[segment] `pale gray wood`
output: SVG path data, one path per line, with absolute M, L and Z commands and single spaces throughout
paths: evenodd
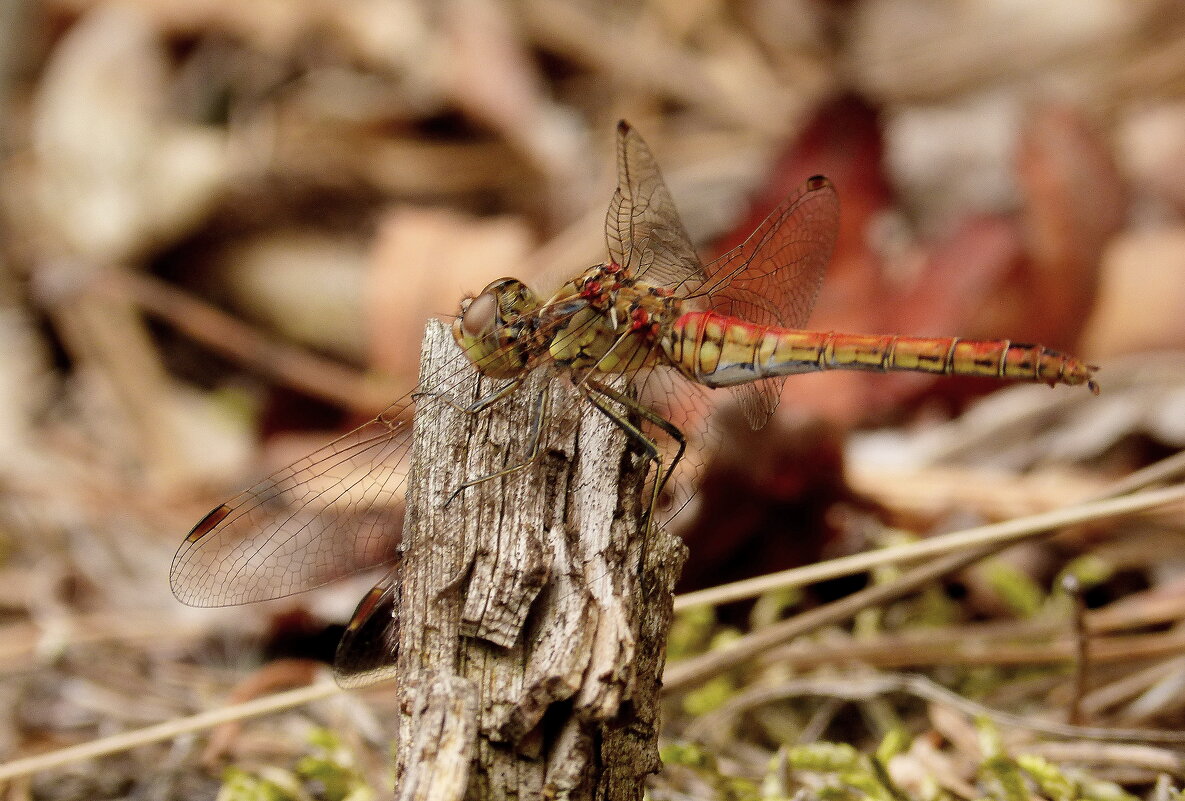
M 465 798 L 641 799 L 643 776 L 657 769 L 658 695 L 673 587 L 686 551 L 671 534 L 641 531 L 641 491 L 648 466 L 617 427 L 588 404 L 564 381 L 537 375 L 511 396 L 478 415 L 460 408 L 497 389 L 500 382 L 477 378 L 464 362 L 445 327 L 431 324 L 425 342 L 421 380 L 427 390 L 443 393 L 420 399 L 408 492 L 398 669 L 406 696 L 396 763 L 397 786 L 424 773 L 413 744 L 425 721 L 413 701 L 438 673 L 461 677 L 475 688 L 473 760 Z M 467 488 L 447 508 L 443 503 L 461 482 L 521 463 L 529 445 L 527 434 L 539 392 L 549 380 L 552 394 L 541 456 L 525 469 Z M 432 385 L 442 369 L 449 377 L 442 387 Z
M 475 754 L 477 691 L 472 683 L 460 677 L 439 673 L 417 684 L 409 695 L 410 715 L 417 721 L 412 740 L 405 745 L 410 761 L 418 768 L 407 773 L 404 780 L 396 789 L 396 801 L 461 801 L 467 789 L 467 776 Z

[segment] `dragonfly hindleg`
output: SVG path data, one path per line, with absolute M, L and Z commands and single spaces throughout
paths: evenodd
M 651 525 L 661 492 L 667 481 L 682 458 L 686 449 L 686 438 L 679 428 L 629 395 L 591 378 L 577 386 L 587 399 L 644 449 L 648 456 L 655 464 L 655 475 L 648 512 L 647 526 Z M 677 451 L 664 470 L 661 450 L 657 442 L 626 416 L 611 407 L 598 395 L 609 399 L 620 405 L 629 412 L 636 414 L 668 434 L 677 444 Z

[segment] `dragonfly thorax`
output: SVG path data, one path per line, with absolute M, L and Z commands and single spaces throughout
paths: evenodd
M 556 313 L 555 323 L 547 326 L 548 353 L 556 363 L 573 370 L 590 370 L 603 373 L 627 373 L 651 366 L 661 354 L 660 333 L 677 314 L 677 302 L 666 289 L 623 276 L 620 266 L 610 262 L 592 268 L 563 287 L 545 306 L 544 315 Z

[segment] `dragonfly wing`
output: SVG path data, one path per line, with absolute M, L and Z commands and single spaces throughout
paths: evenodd
M 193 606 L 224 606 L 277 598 L 315 587 L 355 571 L 390 562 L 395 556 L 404 514 L 402 491 L 406 478 L 406 455 L 411 440 L 411 396 L 366 424 L 264 480 L 208 513 L 191 531 L 172 560 L 171 585 L 179 600 Z
M 776 207 L 744 242 L 707 266 L 708 278 L 701 293 L 709 298 L 708 305 L 711 310 L 758 324 L 789 328 L 802 328 L 807 323 L 835 245 L 839 218 L 838 199 L 832 183 L 822 176 L 814 176 Z M 741 385 L 733 389 L 751 426 L 758 429 L 766 423 L 776 408 L 784 377 Z
M 780 401 L 780 394 L 787 378 L 783 376 L 731 387 L 730 391 L 741 407 L 746 420 L 753 430 L 763 428 L 772 417 Z
M 814 176 L 770 213 L 744 242 L 707 265 L 708 281 L 701 294 L 709 294 L 711 310 L 759 324 L 801 329 L 807 323 L 836 241 L 839 217 L 838 199 L 831 181 L 821 176 Z
M 392 677 L 395 673 L 395 658 L 397 645 L 402 576 L 401 563 L 397 563 L 391 570 L 359 603 L 338 645 L 335 660 L 335 672 L 339 685 L 348 688 L 363 686 Z
M 611 258 L 634 278 L 669 288 L 696 288 L 703 282 L 705 274 L 652 154 L 639 134 L 624 120 L 618 123 L 617 151 L 618 169 L 618 186 L 611 201 L 606 218 L 606 234 Z

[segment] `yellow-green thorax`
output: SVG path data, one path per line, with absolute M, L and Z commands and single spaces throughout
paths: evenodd
M 461 312 L 453 326 L 454 337 L 469 359 L 486 375 L 505 378 L 517 376 L 549 359 L 570 370 L 609 373 L 631 372 L 654 364 L 661 355 L 661 334 L 679 312 L 679 301 L 666 289 L 623 277 L 621 269 L 612 263 L 595 266 L 563 286 L 543 305 L 524 284 L 510 277 L 493 282 L 480 294 L 463 302 Z
M 622 278 L 620 267 L 611 263 L 592 268 L 560 289 L 546 305 L 544 315 L 553 310 L 559 313 L 549 339 L 548 353 L 556 363 L 577 371 L 591 370 L 602 373 L 628 373 L 653 365 L 661 355 L 660 336 L 677 313 L 678 302 L 668 290 L 640 281 Z

